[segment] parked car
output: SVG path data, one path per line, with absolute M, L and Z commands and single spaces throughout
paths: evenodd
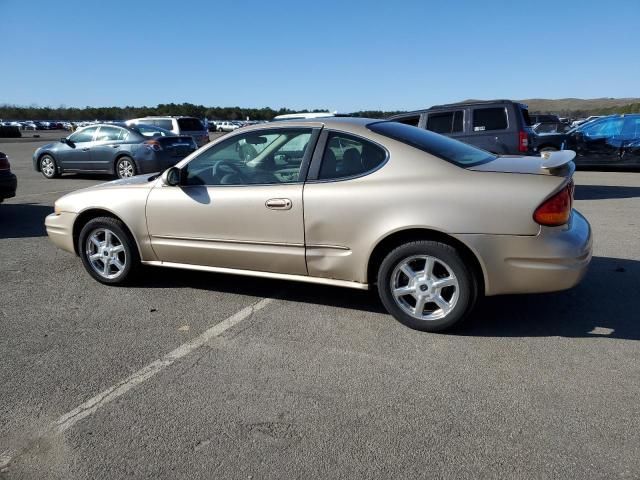
M 15 197 L 17 186 L 17 177 L 11 172 L 10 163 L 6 154 L 0 151 L 0 203 L 6 199 Z
M 66 172 L 108 173 L 124 178 L 144 173 L 156 172 L 170 167 L 198 148 L 191 136 L 176 136 L 171 132 L 158 127 L 141 124 L 133 126 L 99 124 L 82 128 L 57 142 L 45 145 L 37 149 L 33 155 L 33 165 L 35 170 L 41 172 L 48 180 Z
M 239 128 L 239 126 L 237 123 L 229 121 L 223 121 L 218 124 L 218 130 L 222 132 L 230 132 L 235 130 Z
M 636 167 L 640 166 L 640 114 L 605 116 L 585 123 L 564 133 L 550 133 L 538 135 L 535 140 L 535 145 L 538 151 L 570 149 L 576 152 L 575 164 L 579 166 L 594 166 L 598 167 L 615 166 L 631 166 Z
M 562 150 L 565 139 L 564 133 L 568 132 L 570 128 L 567 124 L 556 122 L 545 122 L 533 125 L 532 129 L 535 133 L 533 140 L 533 151 L 539 153 L 549 151 L 553 151 Z
M 524 154 L 533 152 L 532 147 L 533 132 L 526 105 L 508 100 L 492 100 L 451 104 L 434 106 L 428 109 L 406 113 L 390 117 L 390 120 L 409 125 L 415 126 L 448 136 L 496 154 Z
M 202 146 L 209 142 L 209 134 L 202 121 L 194 117 L 146 117 L 137 119 L 133 119 L 126 122 L 127 125 L 143 124 L 156 126 L 172 132 L 176 135 L 181 136 L 188 135 L 193 137 L 198 147 Z
M 532 130 L 538 135 L 548 133 L 564 133 L 571 129 L 570 125 L 560 122 L 539 122 L 541 123 L 536 123 L 532 126 Z
M 452 327 L 468 315 L 479 295 L 557 291 L 575 286 L 585 273 L 591 257 L 592 242 L 589 222 L 572 208 L 573 182 L 573 152 L 553 152 L 545 157 L 498 156 L 447 137 L 396 122 L 356 118 L 324 118 L 322 122 L 290 121 L 247 127 L 215 141 L 159 175 L 142 176 L 74 192 L 59 199 L 45 223 L 49 237 L 59 247 L 79 255 L 88 273 L 100 283 L 117 284 L 127 281 L 141 264 L 268 277 L 363 289 L 376 285 L 385 308 L 399 321 L 419 330 L 436 331 Z

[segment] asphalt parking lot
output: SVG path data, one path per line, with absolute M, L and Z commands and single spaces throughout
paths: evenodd
M 108 287 L 91 280 L 76 257 L 56 249 L 47 239 L 43 223 L 56 198 L 70 191 L 109 179 L 74 174 L 50 181 L 32 170 L 31 153 L 41 142 L 0 143 L 19 179 L 18 196 L 0 205 L 0 465 L 1 478 L 380 478 L 423 477 L 446 478 L 640 478 L 640 172 L 577 172 L 576 207 L 590 220 L 594 233 L 594 257 L 589 274 L 575 290 L 553 294 L 489 298 L 482 302 L 466 330 L 453 334 L 427 334 L 409 330 L 385 314 L 375 294 L 314 285 L 152 268 L 132 287 Z

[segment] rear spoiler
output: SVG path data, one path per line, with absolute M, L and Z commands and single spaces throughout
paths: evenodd
M 544 160 L 540 168 L 551 171 L 559 169 L 570 163 L 575 158 L 576 154 L 573 150 L 563 150 L 562 151 L 542 152 L 541 155 L 542 159 Z

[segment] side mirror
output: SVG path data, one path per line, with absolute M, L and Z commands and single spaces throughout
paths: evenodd
M 161 178 L 163 183 L 168 186 L 175 186 L 179 185 L 180 181 L 181 172 L 179 168 L 175 167 L 171 167 L 163 172 Z

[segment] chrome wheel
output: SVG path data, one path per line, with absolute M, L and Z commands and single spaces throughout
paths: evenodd
M 128 261 L 125 249 L 122 240 L 112 231 L 105 228 L 100 228 L 92 231 L 87 238 L 85 248 L 85 255 L 91 267 L 100 277 L 111 280 L 119 277 L 124 271 Z
M 41 159 L 41 163 L 40 165 L 42 174 L 48 177 L 53 177 L 56 171 L 55 168 L 55 162 L 50 156 L 46 156 Z
M 427 321 L 440 320 L 447 316 L 455 307 L 459 297 L 460 291 L 459 283 L 452 269 L 443 261 L 435 257 L 426 255 L 410 256 L 401 261 L 394 269 L 391 275 L 390 284 L 392 296 L 396 303 L 405 313 L 418 320 Z
M 133 163 L 127 159 L 123 159 L 118 162 L 118 176 L 121 178 L 128 178 L 134 176 L 134 168 Z

